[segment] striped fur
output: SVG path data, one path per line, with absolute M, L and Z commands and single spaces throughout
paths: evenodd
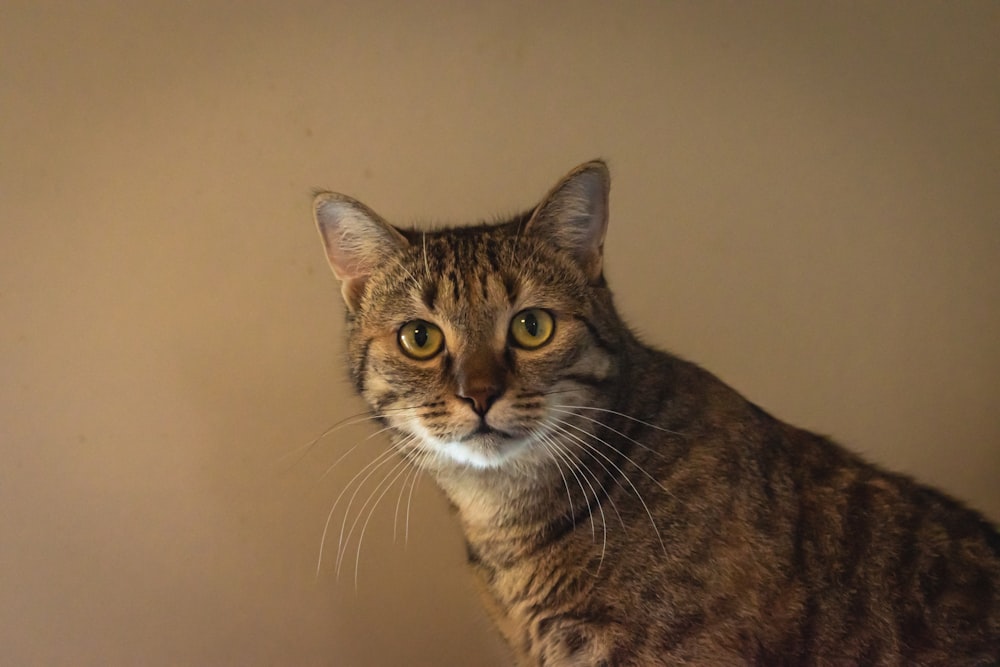
M 1000 535 L 984 518 L 935 490 L 877 468 L 825 438 L 782 423 L 694 364 L 643 345 L 620 320 L 600 269 L 607 215 L 608 175 L 603 163 L 593 161 L 574 170 L 533 210 L 505 222 L 425 233 L 391 227 L 367 208 L 341 195 L 319 194 L 316 217 L 348 304 L 348 345 L 353 382 L 376 415 L 393 428 L 400 453 L 432 473 L 453 504 L 467 539 L 469 563 L 483 583 L 484 599 L 521 665 L 609 665 L 708 664 L 814 665 L 997 664 L 1000 656 Z M 555 317 L 555 333 L 546 345 L 531 351 L 513 346 L 508 329 L 516 312 L 542 307 Z M 400 353 L 397 337 L 401 325 L 416 319 L 436 324 L 444 333 L 445 348 L 430 360 L 418 361 Z M 481 417 L 458 388 L 459 379 L 478 373 L 492 403 Z

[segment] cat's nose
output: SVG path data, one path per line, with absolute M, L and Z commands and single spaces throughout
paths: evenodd
M 455 379 L 456 383 L 456 395 L 469 403 L 479 416 L 483 417 L 505 390 L 505 379 L 506 371 L 499 359 L 490 350 L 479 350 L 463 356 L 457 363 Z
M 480 417 L 484 416 L 502 392 L 502 388 L 495 384 L 475 384 L 468 387 L 458 387 L 457 395 L 471 404 L 474 410 Z

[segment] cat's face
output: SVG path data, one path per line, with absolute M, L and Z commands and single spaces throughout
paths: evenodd
M 570 174 L 531 215 L 500 225 L 430 233 L 397 231 L 356 201 L 337 195 L 320 195 L 317 204 L 317 216 L 334 270 L 343 281 L 349 313 L 349 347 L 353 379 L 372 410 L 405 436 L 399 443 L 421 465 L 463 465 L 483 468 L 552 459 L 547 449 L 554 437 L 573 437 L 565 418 L 572 407 L 593 403 L 593 395 L 612 370 L 607 332 L 601 332 L 600 301 L 607 298 L 601 279 L 600 254 L 606 222 L 607 173 L 602 163 L 589 163 Z

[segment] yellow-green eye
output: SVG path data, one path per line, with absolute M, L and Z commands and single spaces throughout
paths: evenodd
M 522 348 L 530 350 L 538 348 L 548 342 L 554 331 L 554 320 L 550 313 L 541 309 L 533 308 L 519 312 L 512 320 L 510 326 L 510 335 L 516 345 Z
M 422 320 L 413 320 L 403 325 L 400 329 L 398 335 L 398 340 L 400 347 L 407 356 L 419 360 L 429 359 L 438 353 L 443 348 L 444 338 L 442 331 L 435 325 Z

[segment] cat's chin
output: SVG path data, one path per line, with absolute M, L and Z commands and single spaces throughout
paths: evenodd
M 424 439 L 426 446 L 447 458 L 450 462 L 479 469 L 499 468 L 511 462 L 529 449 L 530 438 L 513 436 L 491 429 L 486 431 L 479 431 L 460 440 L 447 441 L 431 437 Z

